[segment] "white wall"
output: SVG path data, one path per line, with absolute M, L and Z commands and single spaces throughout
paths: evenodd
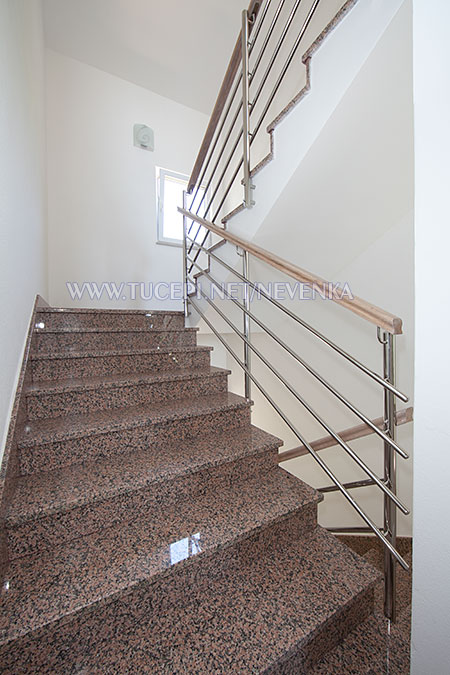
M 2 455 L 9 419 L 9 414 L 35 294 L 39 293 L 45 297 L 47 293 L 46 270 L 45 180 L 44 70 L 42 18 L 40 0 L 0 0 L 0 290 L 1 300 L 0 333 L 2 360 L 0 371 L 0 425 L 2 436 L 0 451 Z
M 415 226 L 416 250 L 416 334 L 414 523 L 412 669 L 413 675 L 440 675 L 449 672 L 450 613 L 450 540 L 448 536 L 450 455 L 449 410 L 448 383 L 450 379 L 449 335 L 450 329 L 448 279 L 450 240 L 448 191 L 450 182 L 449 156 L 450 152 L 450 90 L 449 86 L 450 56 L 448 29 L 450 22 L 450 5 L 444 0 L 429 3 L 425 0 L 414 0 L 414 79 L 416 175 L 415 181 L 416 199 Z
M 207 122 L 205 115 L 102 71 L 47 49 L 48 206 L 49 210 L 49 281 L 50 303 L 55 306 L 144 307 L 181 308 L 181 301 L 131 300 L 129 288 L 125 293 L 127 300 L 109 301 L 105 294 L 101 301 L 92 300 L 86 295 L 82 301 L 72 301 L 66 288 L 66 281 L 89 282 L 162 282 L 181 281 L 182 267 L 180 248 L 156 245 L 156 204 L 155 165 L 190 174 Z M 155 152 L 147 152 L 133 146 L 133 127 L 135 123 L 147 124 L 155 131 Z

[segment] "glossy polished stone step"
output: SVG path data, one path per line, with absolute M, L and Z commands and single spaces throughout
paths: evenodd
M 227 377 L 230 371 L 213 367 L 197 370 L 190 369 L 171 371 L 165 371 L 148 374 L 134 373 L 123 375 L 113 375 L 100 377 L 72 378 L 55 381 L 34 383 L 27 388 L 26 393 L 28 419 L 33 420 L 76 414 L 87 414 L 94 411 L 136 406 L 184 398 L 188 396 L 194 397 L 226 392 L 227 388 Z
M 24 428 L 18 443 L 20 470 L 22 474 L 52 470 L 60 467 L 104 457 L 110 457 L 123 453 L 164 446 L 173 441 L 182 442 L 186 439 L 237 429 L 247 428 L 250 424 L 250 401 L 229 392 L 213 395 L 129 408 L 106 410 L 90 414 L 30 421 Z
M 125 520 L 160 510 L 161 504 L 173 508 L 179 499 L 189 497 L 194 500 L 214 485 L 216 489 L 225 488 L 238 481 L 264 474 L 276 466 L 277 452 L 282 441 L 254 427 L 220 434 L 216 433 L 196 439 L 123 455 L 96 462 L 88 462 L 54 471 L 23 477 L 16 480 L 14 495 L 6 516 L 6 526 L 8 550 L 11 559 L 44 550 L 49 550 L 67 540 L 112 527 Z
M 138 577 L 159 569 L 164 583 L 142 584 L 126 596 L 107 606 L 94 592 L 96 572 L 109 561 L 108 553 L 93 561 L 85 554 L 79 558 L 85 572 L 85 580 L 78 579 L 79 590 L 74 598 L 72 588 L 59 596 L 65 600 L 57 606 L 51 601 L 52 579 L 46 571 L 44 578 L 29 573 L 25 585 L 37 584 L 32 603 L 21 581 L 17 581 L 17 595 L 24 595 L 26 621 L 10 621 L 9 635 L 13 642 L 0 649 L 4 669 L 17 668 L 17 672 L 61 673 L 222 673 L 307 674 L 325 651 L 339 642 L 360 622 L 366 618 L 372 607 L 373 587 L 379 573 L 321 528 L 310 528 L 302 534 L 298 516 L 292 516 L 253 535 L 228 548 L 215 526 L 218 545 L 213 552 L 202 538 L 203 529 L 197 522 L 192 531 L 185 528 L 174 543 L 165 548 L 155 567 L 153 559 L 143 558 Z M 106 567 L 108 577 L 116 586 L 126 567 L 115 561 Z M 242 521 L 242 509 L 233 508 L 225 536 L 237 534 L 237 519 Z M 83 612 L 92 594 L 99 599 L 96 608 Z M 72 613 L 72 620 L 64 625 L 59 617 L 63 611 Z M 63 578 L 67 585 L 69 574 L 59 574 L 56 584 Z M 54 573 L 65 563 L 55 560 Z M 272 499 L 268 499 L 264 509 L 271 509 Z M 127 583 L 136 578 L 130 571 Z M 254 525 L 261 520 L 252 516 Z M 139 558 L 136 552 L 134 569 Z
M 97 328 L 108 330 L 121 330 L 159 328 L 182 329 L 184 325 L 184 312 L 166 312 L 147 310 L 117 310 L 83 309 L 70 308 L 66 309 L 45 308 L 37 310 L 36 329 L 40 332 L 47 330 Z
M 97 351 L 66 354 L 62 355 L 53 352 L 30 357 L 33 382 L 68 378 L 95 377 L 129 373 L 146 373 L 189 368 L 196 369 L 209 367 L 211 347 L 197 346 L 196 347 L 151 349 L 112 351 Z
M 397 591 L 398 617 L 395 623 L 389 622 L 383 614 L 384 583 L 381 578 L 375 586 L 375 612 L 351 632 L 343 642 L 324 656 L 312 671 L 310 675 L 341 675 L 346 672 L 356 675 L 366 675 L 371 672 L 380 675 L 409 675 L 410 671 L 411 590 L 411 573 L 397 567 Z M 382 552 L 373 550 L 363 556 L 365 560 L 379 570 L 382 566 Z M 404 559 L 411 565 L 411 554 L 406 554 Z
M 1 642 L 6 641 L 83 611 L 95 604 L 110 602 L 144 584 L 147 592 L 152 586 L 185 566 L 196 565 L 197 569 L 214 555 L 257 533 L 263 534 L 265 528 L 297 516 L 292 529 L 292 537 L 315 528 L 317 505 L 321 495 L 277 466 L 267 473 L 218 489 L 214 485 L 194 499 L 179 499 L 176 504 L 161 504 L 159 514 L 132 518 L 129 522 L 102 532 L 76 539 L 45 554 L 36 555 L 10 562 L 3 581 L 4 592 L 0 612 Z
M 153 329 L 117 330 L 84 329 L 78 330 L 69 329 L 34 331 L 31 351 L 32 355 L 46 354 L 50 352 L 66 353 L 77 352 L 89 352 L 93 350 L 116 350 L 161 348 L 192 347 L 196 345 L 196 328 L 170 329 Z

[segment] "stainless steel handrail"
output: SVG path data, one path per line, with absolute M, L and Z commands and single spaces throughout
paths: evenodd
M 277 8 L 268 30 L 266 34 L 262 45 L 251 72 L 250 75 L 250 81 L 252 81 L 258 69 L 272 35 L 277 23 L 286 0 L 280 0 Z M 252 40 L 252 46 L 256 41 L 259 33 L 254 36 Z
M 300 45 L 306 31 L 309 26 L 314 15 L 321 0 L 315 0 L 305 20 L 288 57 L 269 96 L 266 100 L 263 111 L 253 131 L 253 138 L 255 138 L 274 99 L 276 94 L 278 91 L 290 65 Z
M 271 58 L 269 65 L 264 74 L 260 84 L 251 104 L 249 113 L 251 114 L 261 94 L 263 88 L 268 78 L 274 64 L 277 56 L 284 42 L 290 27 L 302 0 L 297 0 L 289 15 L 287 23 L 277 43 L 275 54 Z M 243 135 L 243 130 L 241 128 L 229 154 L 205 212 L 205 216 L 207 215 L 219 190 Z M 213 222 L 216 220 L 231 189 L 244 162 L 243 158 L 241 158 L 225 190 L 212 218 Z M 229 132 L 231 132 L 237 120 L 240 111 L 244 107 L 241 105 L 234 118 Z M 223 155 L 223 151 L 231 135 L 230 133 L 227 137 L 214 170 L 216 169 L 220 160 Z M 260 61 L 253 68 L 252 76 L 248 84 L 254 79 L 259 66 Z M 255 130 L 251 135 L 249 140 L 250 144 L 254 141 L 257 131 Z M 279 82 L 274 95 L 281 84 L 284 75 Z M 315 0 L 314 11 L 317 5 L 320 0 Z M 214 172 L 210 178 L 209 187 L 211 183 Z M 244 188 L 247 180 L 244 176 Z
M 265 398 L 283 420 L 297 438 L 307 449 L 331 480 L 338 488 L 343 495 L 367 524 L 372 532 L 381 540 L 390 553 L 405 570 L 409 570 L 409 566 L 403 558 L 371 519 L 353 498 L 336 476 L 289 419 L 264 388 L 253 374 L 247 367 L 205 315 L 194 300 L 190 297 L 190 302 L 211 330 L 244 371 Z
M 229 319 L 205 293 L 201 292 L 201 294 L 209 305 L 214 309 L 229 326 L 258 357 L 271 371 L 277 378 L 290 392 L 296 399 L 337 442 L 358 465 L 405 515 L 409 515 L 409 511 L 384 483 L 375 474 L 367 465 L 353 450 L 307 402 L 279 372 L 234 324 Z M 254 321 L 254 317 L 249 311 L 236 300 L 230 296 L 227 291 L 224 291 L 225 296 L 232 301 L 250 318 Z M 220 289 L 220 284 L 211 277 L 211 275 L 205 272 L 205 275 Z M 271 337 L 275 337 L 272 332 L 266 331 Z M 297 360 L 301 361 L 300 357 L 296 356 Z M 199 265 L 195 264 L 196 267 L 200 269 Z
M 405 403 L 409 401 L 409 397 L 400 391 L 385 379 L 381 377 L 317 330 L 268 294 L 259 286 L 247 279 L 240 273 L 202 245 L 194 242 L 196 246 L 234 275 L 291 318 L 351 363 L 384 388 L 386 388 Z M 188 238 L 192 243 L 193 241 L 189 236 Z
M 208 167 L 229 114 L 237 92 L 242 81 L 242 72 L 240 72 L 236 81 L 233 92 L 230 98 L 229 103 L 223 116 L 222 122 L 216 134 L 216 138 L 211 148 L 200 178 L 198 179 L 196 191 L 189 210 L 192 210 L 199 189 L 203 182 Z M 197 207 L 196 213 L 198 214 L 211 183 L 229 140 L 235 124 L 242 109 L 242 100 L 239 105 L 222 146 L 219 156 L 216 160 L 216 163 L 209 179 L 202 199 Z M 272 0 L 268 0 L 264 5 L 263 9 L 258 13 L 257 24 L 253 31 L 251 41 L 249 44 L 249 55 L 251 55 L 256 44 L 261 30 L 266 18 Z M 267 34 L 270 34 L 274 27 L 272 22 Z M 253 75 L 257 70 L 259 65 L 255 65 L 253 71 Z M 238 146 L 240 138 L 236 142 L 236 147 Z M 286 0 L 281 0 L 281 5 Z M 260 53 L 261 58 L 264 54 Z
M 286 61 L 265 104 L 263 112 L 250 135 L 250 145 L 254 142 L 266 115 L 279 89 L 321 0 L 314 0 Z M 296 0 L 290 12 L 265 71 L 253 96 L 249 112 L 251 116 L 266 84 L 291 27 L 294 19 L 303 0 Z M 240 129 L 229 153 L 205 211 L 205 216 L 209 213 L 243 135 L 244 130 Z M 261 49 L 248 79 L 249 87 L 254 80 L 264 54 L 284 4 L 284 0 L 281 0 L 264 39 Z M 200 203 L 197 207 L 198 214 L 206 194 L 212 184 L 215 173 L 221 161 L 242 107 L 241 102 L 234 116 L 210 177 L 207 183 L 207 187 Z M 241 157 L 223 193 L 219 205 L 215 210 L 212 220 L 216 220 L 244 162 Z M 202 172 L 202 180 L 198 180 L 196 196 L 217 145 L 218 140 L 224 126 L 223 122 Z M 226 120 L 228 114 L 242 78 L 242 72 L 233 90 L 233 94 L 222 122 Z M 257 41 L 260 31 L 258 30 L 251 43 L 249 53 L 253 49 Z M 266 4 L 263 19 L 266 17 L 268 6 Z M 248 179 L 244 179 L 244 188 Z M 263 20 L 258 27 L 261 28 Z
M 293 350 L 270 329 L 236 299 L 232 297 L 224 290 L 224 294 L 246 315 L 259 326 L 300 364 L 347 407 L 378 435 L 383 441 L 389 445 L 405 459 L 410 457 L 397 443 L 378 427 L 363 413 L 355 406 L 350 402 L 332 385 Z M 202 270 L 203 274 L 220 288 L 220 285 L 206 271 Z M 193 263 L 197 268 L 201 270 L 200 266 L 195 263 Z M 188 259 L 191 263 L 193 261 Z
M 254 384 L 302 445 L 329 477 L 332 484 L 321 489 L 323 494 L 339 491 L 364 521 L 368 527 L 333 528 L 333 531 L 373 532 L 383 543 L 385 552 L 385 615 L 395 620 L 396 560 L 407 570 L 407 565 L 396 549 L 396 507 L 406 514 L 410 513 L 396 495 L 396 453 L 407 459 L 408 455 L 395 440 L 396 398 L 407 403 L 408 397 L 395 385 L 395 335 L 403 332 L 401 319 L 357 297 L 351 304 L 345 298 L 330 298 L 376 326 L 383 351 L 383 376 L 376 373 L 270 295 L 265 288 L 249 280 L 249 256 L 253 256 L 302 283 L 314 284 L 323 280 L 253 244 L 245 241 L 216 225 L 219 218 L 225 223 L 224 212 L 232 213 L 227 201 L 241 174 L 244 191 L 243 207 L 253 206 L 251 152 L 282 84 L 306 36 L 321 0 L 291 0 L 287 8 L 284 0 L 262 0 L 262 4 L 254 0 L 242 16 L 242 27 L 239 40 L 236 44 L 209 124 L 189 182 L 189 191 L 192 195 L 190 210 L 183 209 L 183 279 L 185 313 L 191 304 L 244 372 L 245 397 L 250 398 L 250 383 Z M 372 421 L 250 310 L 250 289 L 274 306 L 383 388 L 384 416 Z M 347 408 L 361 420 L 368 433 L 375 433 L 384 442 L 384 474 L 381 479 L 346 442 L 350 439 L 333 430 L 327 422 L 271 363 L 250 339 L 250 325 L 256 325 Z M 251 366 L 251 353 L 255 355 L 297 401 L 329 434 L 327 438 L 341 447 L 369 478 L 342 483 L 317 453 L 313 443 L 309 443 L 253 374 Z M 239 329 L 215 303 L 201 289 L 199 297 L 205 300 L 240 339 L 244 349 L 244 361 L 237 355 L 192 297 L 188 297 L 188 282 L 194 268 L 200 270 L 243 314 L 243 330 Z M 384 498 L 384 526 L 381 530 L 358 504 L 348 491 L 373 485 L 382 491 Z M 206 247 L 207 238 L 212 233 L 242 250 L 242 274 Z M 243 303 L 231 296 L 210 273 L 211 259 L 244 283 Z M 204 270 L 197 260 L 202 252 L 208 256 L 208 268 Z M 333 18 L 320 33 L 320 38 L 335 26 Z M 338 14 L 342 15 L 353 3 L 345 0 Z M 296 30 L 292 40 L 294 20 L 298 16 L 302 26 Z M 284 45 L 288 55 L 282 64 L 280 54 Z M 296 456 L 298 448 L 281 454 Z M 306 5 L 305 13 L 297 11 Z M 199 200 L 199 189 L 205 190 Z M 309 55 L 303 51 L 305 63 Z M 264 71 L 257 76 L 263 63 Z M 243 95 L 237 97 L 241 86 Z M 242 140 L 242 151 L 237 150 Z M 203 207 L 204 216 L 198 216 Z M 194 279 L 198 289 L 198 276 Z
M 276 45 L 260 83 L 253 98 L 252 105 L 252 109 L 255 106 L 262 92 L 264 86 L 275 63 L 277 57 L 283 45 L 290 28 L 297 12 L 303 0 L 295 0 L 295 3 L 290 12 L 286 23 Z M 315 0 L 316 3 L 321 0 Z

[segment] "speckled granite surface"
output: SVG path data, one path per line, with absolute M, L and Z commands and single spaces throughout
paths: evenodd
M 92 331 L 96 329 L 105 330 L 131 330 L 138 329 L 147 330 L 153 328 L 167 328 L 180 330 L 184 328 L 184 316 L 182 312 L 167 312 L 144 310 L 114 310 L 41 308 L 37 313 L 36 322 L 38 331 L 71 329 L 78 330 L 87 329 Z
M 205 369 L 166 371 L 144 374 L 111 375 L 103 377 L 71 378 L 54 382 L 39 382 L 29 386 L 26 393 L 28 417 L 31 420 L 87 413 L 98 410 L 138 406 L 142 404 L 186 398 L 189 394 L 194 397 L 226 392 L 228 371 L 210 367 Z
M 210 347 L 193 347 L 181 348 L 169 349 L 171 348 L 138 350 L 108 351 L 102 350 L 80 353 L 72 353 L 61 356 L 57 353 L 41 354 L 31 358 L 33 382 L 61 379 L 69 377 L 79 378 L 86 377 L 107 376 L 126 373 L 151 373 L 170 370 L 208 368 L 210 360 Z
M 250 423 L 250 403 L 235 394 L 224 393 L 193 399 L 186 399 L 129 408 L 107 410 L 84 415 L 28 421 L 18 442 L 21 472 L 27 474 L 36 471 L 48 471 L 59 467 L 92 459 L 109 456 L 160 445 L 172 441 L 195 437 L 202 433 L 208 434 L 215 430 L 219 432 L 243 427 Z
M 209 367 L 209 350 L 196 347 L 196 332 L 184 330 L 182 315 L 83 310 L 62 312 L 48 309 L 37 312 L 28 377 L 24 377 L 28 418 L 19 418 L 16 472 L 9 484 L 9 502 L 3 506 L 9 560 L 3 572 L 0 612 L 0 673 L 24 673 L 308 673 L 321 657 L 364 622 L 371 613 L 378 572 L 317 524 L 318 493 L 276 465 L 279 440 L 250 425 L 250 402 L 226 391 L 227 371 Z
M 362 623 L 335 649 L 330 651 L 312 670 L 311 675 L 409 675 L 410 671 L 411 596 L 412 574 L 399 567 L 397 573 L 397 609 L 398 615 L 396 623 L 390 623 L 383 615 L 383 599 L 384 593 L 382 579 L 375 585 L 375 613 Z M 374 542 L 374 547 L 364 554 L 364 558 L 377 569 L 382 570 L 383 560 L 379 546 Z M 407 562 L 411 565 L 412 557 L 406 541 L 400 547 Z M 354 542 L 349 543 L 354 548 Z

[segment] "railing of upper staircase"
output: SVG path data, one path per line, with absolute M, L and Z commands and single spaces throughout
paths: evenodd
M 397 389 L 395 375 L 395 339 L 402 331 L 402 319 L 357 297 L 342 297 L 325 281 L 260 247 L 233 234 L 220 225 L 230 208 L 229 198 L 233 189 L 243 189 L 242 208 L 253 206 L 251 151 L 252 145 L 274 112 L 273 105 L 286 74 L 294 66 L 299 67 L 298 53 L 302 55 L 304 64 L 310 59 L 311 44 L 317 44 L 337 22 L 336 13 L 343 15 L 357 0 L 351 0 L 334 7 L 333 16 L 325 18 L 325 24 L 313 24 L 322 0 L 252 0 L 248 9 L 243 11 L 241 30 L 184 197 L 183 208 L 178 209 L 184 216 L 183 261 L 185 311 L 194 308 L 243 371 L 245 396 L 250 399 L 252 384 L 256 387 L 291 431 L 300 445 L 279 454 L 279 463 L 305 455 L 311 455 L 332 482 L 320 490 L 323 494 L 339 491 L 364 522 L 364 527 L 333 528 L 337 532 L 372 532 L 384 546 L 385 614 L 394 621 L 396 617 L 396 562 L 408 570 L 408 565 L 397 550 L 397 509 L 407 516 L 410 512 L 397 496 L 397 456 L 407 459 L 408 455 L 396 442 L 396 426 L 412 421 L 412 407 L 397 411 L 396 401 L 408 402 L 408 397 Z M 281 273 L 324 294 L 329 293 L 329 298 L 376 327 L 383 358 L 383 372 L 378 374 L 277 300 L 250 277 L 249 264 L 251 256 Z M 307 331 L 361 374 L 379 385 L 383 404 L 383 415 L 373 420 L 279 336 L 276 327 L 270 327 L 252 311 L 250 300 L 251 291 L 289 318 L 301 330 Z M 306 371 L 343 406 L 359 419 L 359 425 L 337 432 L 328 422 L 252 342 L 250 324 L 256 326 Z M 256 376 L 251 364 L 252 353 L 326 432 L 326 437 L 310 442 Z M 323 459 L 319 451 L 334 445 L 339 446 L 367 476 L 363 481 L 343 482 Z M 382 440 L 384 451 L 384 473 L 379 477 L 348 443 L 352 440 L 373 433 Z M 375 485 L 384 497 L 384 523 L 380 528 L 353 497 L 353 490 Z M 242 313 L 243 323 L 241 329 L 197 282 L 200 274 Z M 243 291 L 240 299 L 228 292 L 211 271 L 211 261 L 241 282 Z M 243 358 L 236 353 L 203 306 L 207 306 L 243 341 Z M 223 258 L 216 247 L 206 244 L 212 236 L 225 245 L 236 247 L 242 257 L 242 270 L 238 270 Z

